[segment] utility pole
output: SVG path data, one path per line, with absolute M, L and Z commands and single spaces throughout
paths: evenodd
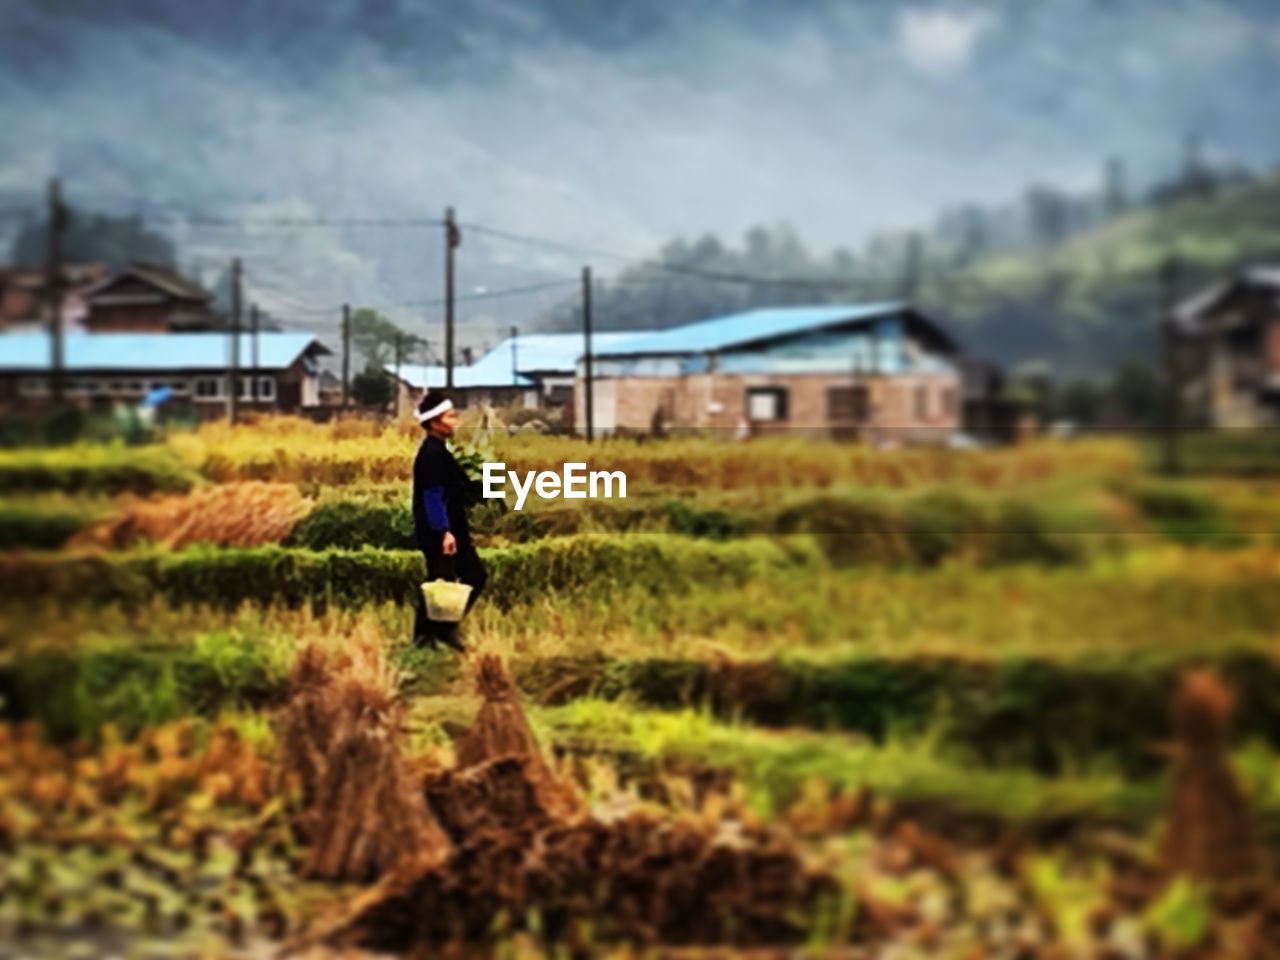
M 592 330 L 592 290 L 591 267 L 584 266 L 582 272 L 584 359 L 584 391 L 585 436 L 588 443 L 592 442 L 594 422 L 593 411 L 593 389 Z
M 350 309 L 349 304 L 342 304 L 342 358 L 341 362 L 342 374 L 342 407 L 344 411 L 348 408 L 349 400 L 349 389 L 350 327 Z
M 62 312 L 62 291 L 63 279 L 61 235 L 66 226 L 67 216 L 61 201 L 60 182 L 57 178 L 51 178 L 48 184 L 48 237 L 46 289 L 49 315 L 51 350 L 51 380 L 50 387 L 53 404 L 60 408 L 64 395 L 64 334 Z
M 250 307 L 251 353 L 250 397 L 253 408 L 256 408 L 259 393 L 258 386 L 260 357 L 259 348 L 260 318 L 258 305 L 254 302 Z
M 1175 255 L 1171 255 L 1162 266 L 1161 275 L 1162 297 L 1161 313 L 1166 389 L 1164 419 L 1163 468 L 1170 475 L 1180 474 L 1182 467 L 1181 449 L 1182 405 L 1181 359 L 1179 355 L 1178 333 L 1175 313 L 1180 279 L 1181 263 Z M 1210 379 L 1213 372 L 1210 365 Z
M 240 340 L 242 301 L 241 289 L 242 267 L 240 258 L 236 257 L 232 259 L 231 294 L 231 311 L 229 349 L 227 410 L 228 422 L 232 425 L 236 425 L 238 414 L 240 353 Z
M 461 236 L 456 224 L 454 208 L 448 207 L 445 214 L 445 360 L 446 373 L 445 382 L 446 389 L 453 389 L 455 304 L 454 252 L 461 242 Z
M 518 352 L 517 348 L 518 328 L 514 325 L 510 328 L 511 344 L 512 370 L 512 384 L 517 386 L 518 380 Z
M 395 338 L 395 350 L 394 354 L 395 372 L 393 387 L 394 416 L 398 419 L 400 413 L 401 367 L 403 356 L 403 333 L 397 332 Z

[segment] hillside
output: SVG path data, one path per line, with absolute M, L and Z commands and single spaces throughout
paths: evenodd
M 965 271 L 927 274 L 918 300 L 952 322 L 972 350 L 1005 362 L 1046 361 L 1055 369 L 1088 370 L 1108 367 L 1122 359 L 1142 356 L 1155 346 L 1154 335 L 1159 314 L 1161 265 L 1173 254 L 1184 264 L 1179 285 L 1185 295 L 1241 263 L 1280 258 L 1280 175 L 1251 184 L 1226 188 L 1212 197 L 1189 198 L 1137 211 L 1081 234 L 1050 251 L 984 259 Z

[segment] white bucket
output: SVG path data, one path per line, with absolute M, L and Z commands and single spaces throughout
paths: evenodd
M 425 603 L 428 618 L 433 621 L 455 623 L 461 621 L 465 612 L 467 603 L 473 589 L 471 585 L 455 581 L 435 580 L 422 583 L 421 588 Z

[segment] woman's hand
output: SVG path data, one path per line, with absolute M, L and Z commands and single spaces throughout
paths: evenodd
M 457 551 L 457 544 L 456 539 L 451 531 L 444 531 L 442 538 L 442 551 L 443 555 L 450 556 L 455 555 Z

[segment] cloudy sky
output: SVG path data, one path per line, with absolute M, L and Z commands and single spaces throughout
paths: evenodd
M 689 0 L 218 0 L 0 0 L 0 207 L 32 202 L 48 174 L 59 173 L 73 202 L 116 211 L 198 210 L 239 215 L 431 217 L 453 203 L 462 219 L 614 251 L 645 253 L 676 234 L 737 236 L 754 223 L 788 221 L 815 250 L 856 245 L 870 232 L 928 222 L 947 203 L 1009 200 L 1035 179 L 1082 187 L 1097 180 L 1104 156 L 1121 155 L 1137 181 L 1166 174 L 1177 164 L 1183 135 L 1194 129 L 1218 156 L 1257 165 L 1280 159 L 1280 129 L 1265 113 L 1280 84 L 1280 5 L 1268 0 Z M 216 260 L 235 247 L 255 258 L 264 285 L 286 286 L 301 300 L 431 297 L 438 292 L 439 237 L 427 231 L 380 229 L 247 237 L 177 226 L 185 260 Z M 584 258 L 471 236 L 464 283 L 489 288 L 565 273 Z

